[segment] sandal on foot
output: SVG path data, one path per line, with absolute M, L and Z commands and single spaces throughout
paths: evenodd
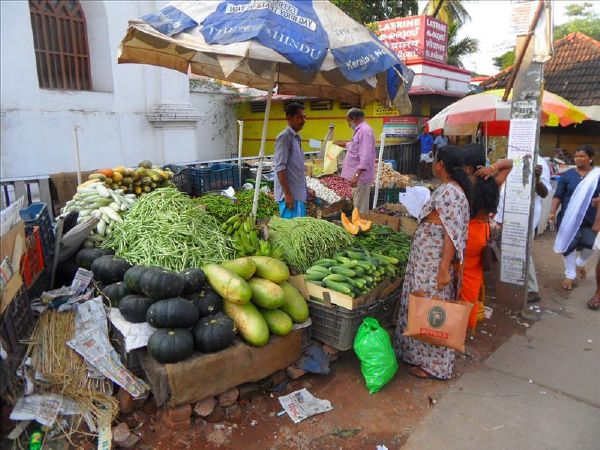
M 412 375 L 418 378 L 425 379 L 437 379 L 437 378 L 418 366 L 412 366 L 407 368 L 407 371 Z
M 595 296 L 587 302 L 587 305 L 590 309 L 595 310 L 599 310 L 600 308 L 600 296 Z
M 584 280 L 588 277 L 587 276 L 586 270 L 584 266 L 577 266 L 576 268 L 577 278 L 581 280 Z
M 575 286 L 576 285 L 575 280 L 574 280 L 567 278 L 561 283 L 561 287 L 566 290 L 569 291 L 571 291 Z

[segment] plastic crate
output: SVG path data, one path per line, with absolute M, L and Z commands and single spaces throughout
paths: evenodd
M 20 268 L 20 272 L 27 288 L 30 288 L 40 275 L 44 269 L 44 258 L 39 228 L 40 227 L 34 226 L 32 232 L 27 238 L 27 244 L 26 251 L 21 261 Z
M 172 180 L 178 190 L 189 195 L 193 195 L 192 174 L 194 169 L 190 168 L 184 168 L 175 173 Z
M 46 203 L 37 202 L 39 203 L 33 203 L 28 207 L 20 210 L 20 217 L 24 220 L 26 227 L 26 232 L 28 235 L 32 233 L 33 227 L 38 226 L 40 231 L 41 242 L 43 250 L 44 260 L 48 266 L 54 252 L 55 240 L 54 229 L 50 217 Z
M 26 349 L 26 345 L 23 341 L 29 340 L 35 326 L 35 319 L 30 304 L 26 288 L 23 284 L 21 289 L 7 308 L 0 319 L 0 332 L 5 349 L 10 356 L 15 356 L 19 357 L 23 355 Z
M 312 338 L 318 340 L 339 350 L 344 351 L 351 349 L 353 346 L 354 338 L 359 327 L 364 317 L 371 317 L 376 318 L 383 327 L 390 325 L 395 308 L 396 302 L 400 296 L 400 290 L 398 292 L 386 298 L 365 306 L 352 310 L 334 305 L 328 306 L 322 303 L 312 300 L 308 302 L 312 324 Z
M 405 188 L 380 188 L 378 192 L 378 196 L 377 205 L 379 206 L 386 203 L 399 203 L 399 194 L 403 192 L 407 192 Z M 370 208 L 373 204 L 374 194 L 374 188 L 371 188 L 369 199 L 369 204 Z
M 193 168 L 191 173 L 192 195 L 198 196 L 211 191 L 218 191 L 227 189 L 231 186 L 237 189 L 240 187 L 239 170 L 237 165 L 217 163 L 208 167 L 202 168 Z

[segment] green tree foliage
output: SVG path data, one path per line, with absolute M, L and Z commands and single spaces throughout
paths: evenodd
M 513 65 L 515 61 L 515 51 L 516 50 L 512 49 L 499 56 L 493 58 L 493 63 L 496 68 L 500 71 L 505 69 Z
M 561 25 L 555 27 L 554 32 L 555 39 L 560 39 L 573 32 L 580 32 L 596 40 L 600 40 L 600 18 L 594 13 L 593 4 L 589 2 L 585 2 L 583 3 L 566 5 L 566 15 L 570 18 L 567 22 Z
M 418 14 L 418 5 L 417 0 L 332 0 L 330 1 L 359 23 L 366 25 L 378 21 Z
M 461 25 L 471 20 L 470 16 L 464 5 L 465 2 L 461 0 L 429 0 L 420 14 L 430 15 L 435 17 L 449 25 L 455 23 Z
M 479 40 L 468 37 L 458 40 L 458 32 L 462 25 L 455 22 L 450 24 L 448 28 L 448 45 L 447 64 L 463 68 L 464 66 L 461 59 L 466 56 L 477 52 L 479 47 Z

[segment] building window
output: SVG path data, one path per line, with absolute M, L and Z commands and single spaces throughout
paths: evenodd
M 90 60 L 88 47 L 85 16 L 79 1 L 73 0 L 30 0 L 29 4 L 39 85 L 42 88 L 72 90 L 91 90 Z
M 333 105 L 331 100 L 326 100 L 321 99 L 317 100 L 311 100 L 310 103 L 311 111 L 316 111 L 331 110 L 333 109 Z
M 252 113 L 264 113 L 266 110 L 266 102 L 262 101 L 258 101 L 256 102 L 251 102 L 250 105 L 250 109 Z

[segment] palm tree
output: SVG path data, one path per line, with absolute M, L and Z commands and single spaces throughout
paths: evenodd
M 428 15 L 439 19 L 449 25 L 452 23 L 458 23 L 462 25 L 466 22 L 472 20 L 462 1 L 460 0 L 429 0 L 421 13 L 421 14 Z
M 448 43 L 447 64 L 459 67 L 464 68 L 461 58 L 465 56 L 469 55 L 478 51 L 479 41 L 476 39 L 468 37 L 458 40 L 457 34 L 462 24 L 455 23 L 451 23 L 448 28 Z

